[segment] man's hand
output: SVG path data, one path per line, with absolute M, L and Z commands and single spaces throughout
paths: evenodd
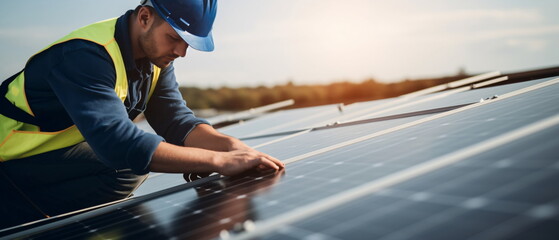
M 239 167 L 247 165 L 247 164 L 260 170 L 264 170 L 269 168 L 276 169 L 276 167 L 284 167 L 284 164 L 280 161 L 268 155 L 255 150 L 248 146 L 240 140 L 220 133 L 211 126 L 206 124 L 201 124 L 194 128 L 185 140 L 184 145 L 188 146 L 229 153 L 224 155 L 224 159 L 228 159 L 232 158 L 236 161 L 245 161 L 245 163 L 237 163 L 233 162 L 234 165 Z M 233 166 L 226 164 L 230 161 L 226 160 L 222 164 L 218 160 L 218 164 L 222 165 L 226 168 Z M 222 171 L 216 171 L 227 176 L 228 171 L 226 169 L 225 173 Z M 274 167 L 269 163 L 274 162 Z M 257 163 L 259 161 L 261 162 L 256 165 L 252 165 Z M 240 171 L 230 171 L 238 173 Z M 258 160 L 254 161 L 254 159 L 262 159 Z
M 189 173 L 200 173 L 200 175 L 206 175 L 213 172 L 217 172 L 227 176 L 234 175 L 253 168 L 260 170 L 272 169 L 277 170 L 284 168 L 284 164 L 279 160 L 266 154 L 262 153 L 251 148 L 238 139 L 219 133 L 209 125 L 204 124 L 200 124 L 189 134 L 184 143 L 185 147 L 178 146 L 163 142 L 159 145 L 154 154 L 150 166 L 150 170 L 157 172 Z
M 216 165 L 218 166 L 218 173 L 228 176 L 237 174 L 252 168 L 265 169 L 269 168 L 277 171 L 285 166 L 281 161 L 275 158 L 263 153 L 257 151 L 250 148 L 246 150 L 237 150 L 229 152 L 219 152 L 221 156 L 220 155 L 216 161 Z

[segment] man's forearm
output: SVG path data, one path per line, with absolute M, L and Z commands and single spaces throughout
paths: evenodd
M 161 142 L 154 153 L 150 163 L 150 170 L 154 172 L 183 173 L 187 171 L 198 172 L 215 172 L 218 167 L 215 160 L 216 158 L 216 152 L 198 148 L 184 147 L 171 144 L 165 142 Z
M 184 146 L 191 147 L 206 149 L 216 151 L 229 151 L 249 148 L 243 143 L 239 140 L 229 136 L 222 134 L 215 130 L 212 126 L 205 124 L 200 124 L 194 129 L 193 129 L 187 137 L 184 142 Z
M 223 152 L 214 151 L 198 148 L 178 146 L 165 142 L 161 142 L 156 149 L 152 157 L 150 164 L 150 170 L 156 172 L 179 173 L 195 172 L 200 173 L 206 173 L 217 172 L 224 175 L 234 175 L 258 166 L 278 170 L 284 167 L 282 162 L 268 155 L 249 148 L 248 150 L 239 150 L 228 152 Z

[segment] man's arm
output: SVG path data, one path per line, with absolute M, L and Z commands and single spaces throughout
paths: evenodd
M 156 172 L 193 173 L 208 173 L 217 172 L 224 175 L 233 175 L 254 167 L 278 169 L 284 166 L 280 161 L 266 154 L 257 151 L 249 147 L 237 139 L 219 133 L 204 120 L 195 117 L 191 110 L 186 106 L 178 88 L 172 65 L 162 70 L 158 84 L 145 112 L 147 120 L 157 133 L 164 137 L 167 142 L 160 143 L 152 156 L 149 169 Z
M 238 150 L 227 152 L 214 151 L 200 148 L 184 147 L 171 144 L 165 142 L 161 142 L 155 152 L 150 163 L 150 171 L 159 172 L 177 173 L 194 172 L 206 173 L 217 172 L 224 175 L 234 175 L 255 167 L 270 168 L 277 170 L 284 167 L 282 162 L 270 156 L 252 149 L 246 150 Z

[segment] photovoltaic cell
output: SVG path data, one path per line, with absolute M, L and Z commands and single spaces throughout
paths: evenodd
M 58 234 L 79 233 L 78 237 L 102 237 L 137 238 L 143 236 L 207 239 L 234 233 L 225 232 L 252 228 L 250 222 L 272 221 L 279 215 L 295 212 L 299 209 L 311 206 L 318 201 L 390 175 L 430 160 L 521 127 L 559 113 L 559 88 L 556 84 L 551 86 L 474 108 L 342 147 L 289 164 L 283 174 L 252 174 L 210 183 L 199 187 L 151 199 L 132 201 L 126 205 L 115 207 L 110 214 L 93 214 L 88 217 L 81 216 L 69 219 L 67 223 L 51 226 L 54 230 L 43 232 L 28 232 L 33 237 L 59 238 Z M 407 208 L 405 190 L 394 187 L 378 193 L 373 202 L 402 203 L 393 207 L 409 210 L 409 215 L 398 212 L 388 216 L 386 224 L 390 225 L 390 220 L 415 223 L 430 212 L 456 212 L 448 216 L 469 214 L 457 211 L 455 207 L 436 202 L 423 202 L 419 208 Z M 422 199 L 430 193 L 451 196 L 458 195 L 466 199 L 465 206 L 483 209 L 484 199 L 468 201 L 471 194 L 481 192 L 465 188 L 462 195 L 446 192 L 437 192 L 428 187 L 426 195 L 416 192 L 418 199 Z M 340 133 L 333 130 L 344 128 L 320 130 L 324 135 L 314 141 L 329 141 L 327 133 L 331 133 L 330 138 L 335 138 Z M 537 216 L 549 214 L 549 205 L 534 205 L 535 209 L 531 213 Z M 506 175 L 480 179 L 484 181 L 503 181 L 518 173 L 506 171 Z M 483 212 L 484 220 L 498 222 L 508 217 Z M 295 224 L 286 227 L 302 231 L 313 233 L 313 229 Z M 366 227 L 362 225 L 353 231 L 366 234 L 377 226 Z M 444 176 L 457 177 L 457 168 L 448 168 Z M 267 145 L 286 152 L 283 141 Z M 408 232 L 423 234 L 426 228 L 416 227 Z M 383 209 L 379 207 L 351 211 L 375 212 Z M 336 236 L 318 233 L 315 237 Z M 473 166 L 462 168 L 476 172 Z M 306 144 L 300 144 L 299 148 L 308 148 Z M 559 144 L 552 139 L 555 149 Z M 472 216 L 482 218 L 474 211 Z M 378 225 L 381 230 L 389 227 Z M 326 222 L 333 219 L 322 219 Z M 472 181 L 476 178 L 466 178 Z

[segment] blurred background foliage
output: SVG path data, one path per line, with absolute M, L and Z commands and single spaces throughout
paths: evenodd
M 269 87 L 260 86 L 256 87 L 228 88 L 230 87 L 212 88 L 180 87 L 181 94 L 186 101 L 189 107 L 193 109 L 212 109 L 228 111 L 234 111 L 243 110 L 270 104 L 284 100 L 293 99 L 296 103 L 289 108 L 296 108 L 328 104 L 340 103 L 349 104 L 356 102 L 394 97 L 433 86 L 465 78 L 471 76 L 460 70 L 457 74 L 450 76 L 446 76 L 434 78 L 414 79 L 407 79 L 393 83 L 383 83 L 371 78 L 358 83 L 348 81 L 344 81 L 321 85 L 296 85 L 291 82 L 286 84 Z

